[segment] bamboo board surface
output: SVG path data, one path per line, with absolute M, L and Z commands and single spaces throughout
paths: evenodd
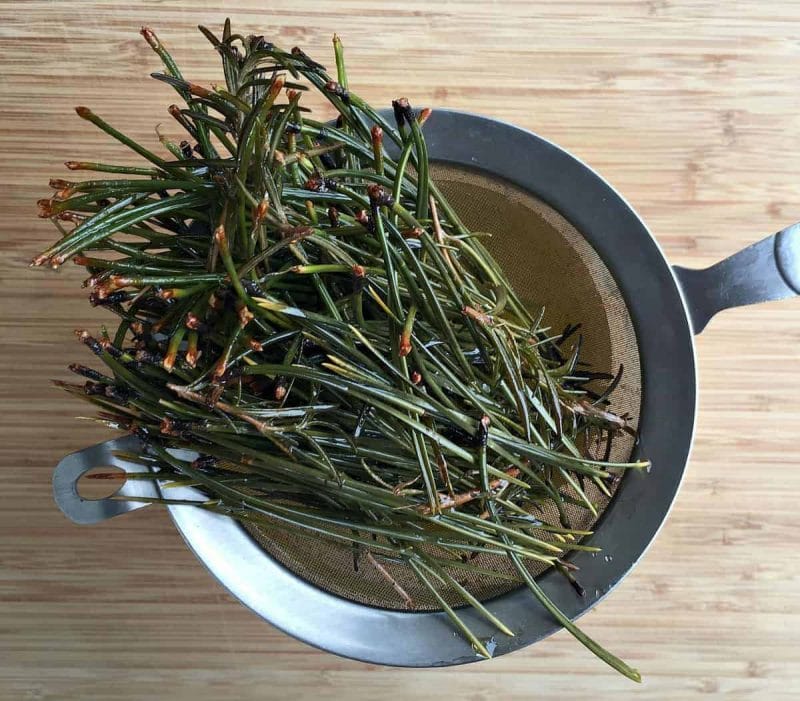
M 486 663 L 451 669 L 406 671 L 361 664 L 316 651 L 274 630 L 233 601 L 191 555 L 163 512 L 150 508 L 96 527 L 76 527 L 61 517 L 50 496 L 50 470 L 62 455 L 111 436 L 101 428 L 72 418 L 86 410 L 48 385 L 45 378 L 66 378 L 66 363 L 86 359 L 71 330 L 97 326 L 103 315 L 87 306 L 77 268 L 55 274 L 26 268 L 28 260 L 55 235 L 50 223 L 35 218 L 35 201 L 67 158 L 115 159 L 122 151 L 71 111 L 84 103 L 132 135 L 154 145 L 153 124 L 167 121 L 171 90 L 146 78 L 159 62 L 136 32 L 143 23 L 154 27 L 193 80 L 221 81 L 215 54 L 194 28 L 200 22 L 217 28 L 228 13 L 241 31 L 265 34 L 285 46 L 299 44 L 315 57 L 329 57 L 332 32 L 344 37 L 353 88 L 375 104 L 406 94 L 414 104 L 458 108 L 498 117 L 536 131 L 581 157 L 619 189 L 646 221 L 673 263 L 705 266 L 800 218 L 800 3 L 696 0 L 508 2 L 391 0 L 201 2 L 18 2 L 0 1 L 0 425 L 0 699 L 320 699 L 414 699 L 442 695 L 456 699 L 641 699 L 686 701 L 717 696 L 747 700 L 800 698 L 800 560 L 796 552 L 800 466 L 797 448 L 800 419 L 800 300 L 722 313 L 697 340 L 701 393 L 694 455 L 674 510 L 652 549 L 622 585 L 581 623 L 589 633 L 643 672 L 641 688 L 614 674 L 563 632 L 527 650 Z

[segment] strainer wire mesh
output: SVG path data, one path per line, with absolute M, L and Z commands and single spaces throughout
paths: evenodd
M 469 230 L 489 234 L 484 243 L 506 273 L 522 302 L 534 313 L 544 307 L 544 320 L 555 334 L 571 324 L 581 323 L 581 359 L 592 371 L 613 374 L 623 365 L 623 376 L 612 396 L 611 409 L 619 415 L 638 417 L 641 399 L 641 380 L 637 340 L 625 302 L 608 268 L 584 236 L 559 213 L 532 194 L 482 171 L 436 162 L 430 170 L 435 181 Z M 387 578 L 349 547 L 330 541 L 308 538 L 293 530 L 245 523 L 245 528 L 268 554 L 301 577 L 323 590 L 365 605 L 407 611 L 409 607 Z M 494 577 L 454 568 L 448 572 L 481 602 L 519 587 L 512 564 L 507 557 L 482 554 L 470 559 L 470 565 L 499 573 Z M 381 561 L 384 568 L 411 597 L 414 611 L 437 610 L 441 606 L 406 564 Z M 589 531 L 598 519 L 581 505 L 567 502 L 564 507 L 573 529 Z M 612 444 L 611 461 L 625 461 L 630 458 L 634 440 L 629 434 L 619 434 Z M 586 495 L 597 506 L 598 518 L 611 501 L 591 480 L 583 484 Z M 443 586 L 439 592 L 451 606 L 462 606 L 463 600 L 453 589 Z M 536 576 L 548 568 L 544 563 L 528 562 L 529 571 Z M 557 521 L 552 505 L 542 515 L 546 520 Z M 597 458 L 603 458 L 605 445 L 591 447 Z M 540 531 L 535 536 L 551 540 L 553 535 Z M 608 484 L 613 497 L 619 481 Z

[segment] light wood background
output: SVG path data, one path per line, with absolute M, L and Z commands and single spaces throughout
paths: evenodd
M 200 22 L 219 27 L 227 13 L 244 33 L 256 32 L 328 60 L 334 30 L 344 38 L 354 89 L 377 104 L 405 94 L 416 104 L 460 108 L 502 118 L 539 132 L 583 158 L 617 186 L 644 218 L 674 263 L 704 266 L 800 218 L 800 2 L 695 0 L 518 2 L 392 0 L 187 2 L 24 2 L 0 1 L 0 456 L 0 699 L 59 699 L 419 699 L 639 699 L 687 701 L 716 695 L 730 699 L 800 699 L 800 561 L 797 542 L 800 489 L 800 299 L 723 313 L 698 340 L 701 394 L 696 445 L 686 480 L 670 519 L 644 560 L 607 601 L 581 621 L 587 631 L 644 672 L 641 688 L 614 674 L 563 633 L 517 654 L 460 669 L 407 671 L 365 665 L 318 652 L 273 630 L 230 598 L 186 549 L 164 513 L 151 508 L 97 527 L 76 527 L 62 517 L 50 498 L 50 471 L 61 455 L 110 436 L 100 428 L 72 418 L 86 410 L 47 385 L 47 377 L 66 378 L 65 364 L 87 357 L 71 336 L 74 327 L 98 325 L 103 315 L 87 306 L 79 270 L 30 271 L 26 262 L 56 235 L 49 222 L 35 219 L 35 202 L 66 158 L 115 159 L 122 151 L 71 111 L 83 103 L 131 134 L 155 145 L 154 123 L 173 129 L 164 108 L 174 99 L 169 89 L 146 78 L 160 64 L 137 34 L 141 24 L 154 26 L 193 80 L 222 80 L 215 54 L 194 28 Z

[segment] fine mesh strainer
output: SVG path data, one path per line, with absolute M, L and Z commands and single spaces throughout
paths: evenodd
M 603 508 L 595 525 L 581 509 L 572 514 L 575 528 L 596 528 L 589 542 L 602 548 L 607 558 L 580 551 L 572 558 L 587 594 L 581 598 L 552 571 L 533 570 L 546 593 L 571 619 L 582 615 L 616 585 L 642 555 L 663 522 L 678 489 L 692 441 L 696 407 L 696 384 L 693 337 L 719 309 L 800 294 L 800 226 L 794 225 L 705 270 L 672 269 L 642 222 L 620 195 L 587 166 L 554 145 L 526 131 L 487 118 L 449 111 L 436 111 L 425 125 L 429 151 L 435 163 L 431 174 L 469 229 L 492 234 L 488 245 L 524 302 L 537 312 L 544 304 L 546 322 L 557 330 L 579 320 L 584 337 L 583 356 L 597 371 L 614 372 L 623 364 L 623 379 L 614 395 L 613 411 L 639 417 L 639 446 L 630 439 L 616 441 L 612 460 L 628 460 L 636 450 L 653 462 L 651 473 L 627 472 L 609 501 L 598 491 L 588 495 Z M 354 569 L 351 551 L 270 527 L 244 527 L 226 517 L 190 507 L 169 506 L 174 523 L 196 555 L 234 596 L 277 627 L 308 643 L 342 655 L 377 663 L 410 666 L 448 665 L 479 660 L 411 572 L 400 565 L 386 567 L 416 603 L 414 612 L 402 607 L 390 584 L 372 568 Z M 94 523 L 146 505 L 140 502 L 84 499 L 76 492 L 79 477 L 98 465 L 141 470 L 115 457 L 113 451 L 137 451 L 137 440 L 129 437 L 103 443 L 65 457 L 53 473 L 54 496 L 62 511 L 76 523 Z M 514 621 L 516 637 L 497 639 L 496 656 L 527 645 L 554 632 L 558 627 L 525 590 L 499 578 L 480 577 L 464 580 L 462 571 L 458 579 L 500 619 Z M 117 494 L 125 496 L 156 496 L 157 485 L 131 480 Z M 478 636 L 492 636 L 492 628 L 469 608 L 459 613 Z M 505 557 L 493 562 L 485 555 L 481 565 L 500 569 L 509 567 Z M 186 488 L 174 498 L 197 499 L 198 493 Z

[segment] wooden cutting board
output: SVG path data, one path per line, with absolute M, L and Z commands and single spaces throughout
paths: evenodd
M 73 157 L 115 160 L 122 150 L 71 112 L 83 103 L 132 135 L 155 145 L 154 124 L 173 129 L 165 108 L 174 99 L 169 89 L 147 78 L 159 63 L 137 33 L 143 23 L 155 28 L 194 81 L 221 81 L 216 57 L 194 25 L 220 26 L 227 13 L 239 28 L 331 60 L 330 36 L 336 30 L 344 41 L 354 89 L 378 105 L 405 94 L 415 105 L 464 109 L 504 119 L 539 132 L 582 158 L 613 183 L 642 215 L 674 263 L 704 266 L 800 218 L 800 3 L 674 0 L 587 2 L 367 0 L 195 2 L 16 2 L 0 1 L 0 417 L 0 699 L 319 699 L 568 699 L 572 701 L 628 698 L 685 701 L 716 695 L 747 700 L 800 698 L 800 559 L 797 554 L 800 488 L 800 299 L 723 313 L 698 340 L 701 397 L 695 452 L 676 506 L 657 541 L 630 577 L 581 624 L 604 644 L 643 671 L 641 688 L 617 676 L 563 633 L 517 654 L 464 668 L 408 671 L 363 665 L 314 650 L 265 625 L 228 596 L 186 549 L 164 513 L 150 508 L 98 527 L 77 527 L 66 521 L 51 502 L 50 470 L 63 454 L 110 436 L 100 428 L 73 418 L 87 410 L 50 387 L 46 378 L 66 378 L 65 364 L 86 358 L 71 336 L 74 327 L 99 325 L 103 315 L 86 304 L 80 270 L 30 271 L 26 262 L 55 235 L 50 223 L 35 218 L 35 200 L 47 194 L 47 179 L 65 174 L 60 162 Z

